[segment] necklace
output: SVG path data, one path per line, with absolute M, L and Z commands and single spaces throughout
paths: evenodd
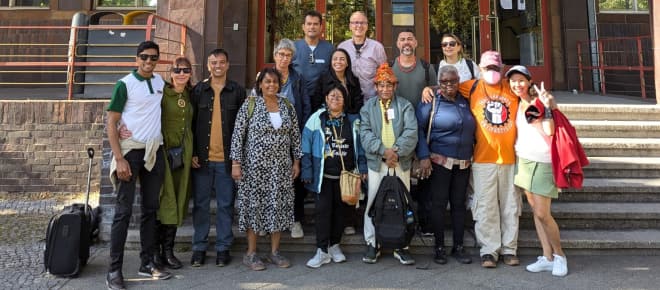
M 401 62 L 401 58 L 399 57 L 398 56 L 397 61 L 399 65 L 400 70 L 405 73 L 409 73 L 413 71 L 416 67 L 417 61 L 415 61 L 412 65 L 407 67 L 402 64 Z
M 283 86 L 287 83 L 289 75 L 289 73 L 285 74 L 287 75 L 282 74 L 283 76 L 282 75 L 281 85 Z
M 177 103 L 178 107 L 183 108 L 186 106 L 186 102 L 183 98 L 183 93 L 178 93 L 178 98 Z

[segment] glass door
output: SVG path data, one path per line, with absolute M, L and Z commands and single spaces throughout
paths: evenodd
M 351 36 L 349 28 L 349 17 L 355 11 L 364 11 L 368 14 L 370 37 L 374 38 L 377 25 L 376 20 L 376 0 L 351 0 L 347 1 L 329 0 L 259 0 L 259 13 L 257 47 L 257 72 L 265 65 L 270 65 L 274 63 L 272 52 L 277 42 L 283 38 L 288 38 L 294 41 L 303 37 L 302 24 L 304 15 L 307 11 L 316 10 L 324 15 L 323 24 L 324 31 L 321 37 L 336 45 Z
M 473 37 L 473 45 L 481 52 L 488 50 L 495 50 L 500 51 L 505 66 L 519 65 L 518 64 L 527 66 L 533 75 L 536 82 L 545 82 L 546 88 L 551 87 L 550 40 L 547 0 L 479 0 L 479 15 L 472 17 L 472 31 L 480 37 Z

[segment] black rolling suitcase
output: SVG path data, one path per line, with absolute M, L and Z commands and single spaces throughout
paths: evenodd
M 85 204 L 75 204 L 65 207 L 63 210 L 52 217 L 48 225 L 46 237 L 46 245 L 44 253 L 44 262 L 45 270 L 53 275 L 63 277 L 73 277 L 78 275 L 87 262 L 89 257 L 89 252 L 92 236 L 92 226 L 96 222 L 89 203 L 89 199 L 91 175 L 92 162 L 94 154 L 93 148 L 88 148 L 89 164 L 87 183 L 87 191 Z

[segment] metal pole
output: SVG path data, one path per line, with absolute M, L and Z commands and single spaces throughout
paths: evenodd
M 596 12 L 595 11 L 596 4 L 594 0 L 588 0 L 587 5 L 588 12 L 588 16 L 589 34 L 590 44 L 591 66 L 594 67 L 599 66 L 599 54 L 597 44 L 598 37 L 597 26 Z M 592 71 L 592 78 L 593 82 L 592 84 L 594 92 L 598 93 L 599 91 L 600 75 L 598 70 L 594 69 Z

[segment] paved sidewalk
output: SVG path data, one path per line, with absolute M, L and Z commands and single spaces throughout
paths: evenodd
M 272 265 L 267 265 L 268 269 L 260 272 L 251 271 L 241 264 L 240 253 L 232 252 L 233 260 L 229 266 L 222 268 L 214 266 L 215 257 L 211 252 L 207 259 L 207 264 L 200 268 L 189 267 L 190 252 L 177 253 L 185 264 L 185 268 L 171 271 L 175 276 L 169 280 L 155 281 L 137 275 L 139 260 L 137 251 L 126 251 L 123 272 L 129 289 L 660 289 L 660 257 L 652 256 L 569 256 L 569 275 L 562 278 L 552 276 L 549 272 L 539 273 L 529 273 L 524 270 L 524 265 L 533 261 L 535 257 L 526 256 L 522 257 L 523 266 L 513 267 L 499 264 L 497 269 L 482 269 L 478 263 L 466 265 L 460 264 L 452 259 L 445 266 L 433 263 L 430 256 L 415 256 L 418 263 L 414 266 L 402 266 L 389 254 L 382 255 L 377 264 L 371 265 L 361 262 L 361 254 L 349 254 L 347 262 L 339 264 L 332 263 L 325 265 L 319 269 L 310 269 L 305 266 L 307 259 L 311 258 L 312 253 L 284 253 L 291 260 L 293 265 L 290 269 L 279 269 Z M 67 280 L 60 289 L 105 289 L 105 277 L 108 261 L 108 248 L 103 248 L 93 256 L 79 278 Z M 416 269 L 430 262 L 428 270 Z

